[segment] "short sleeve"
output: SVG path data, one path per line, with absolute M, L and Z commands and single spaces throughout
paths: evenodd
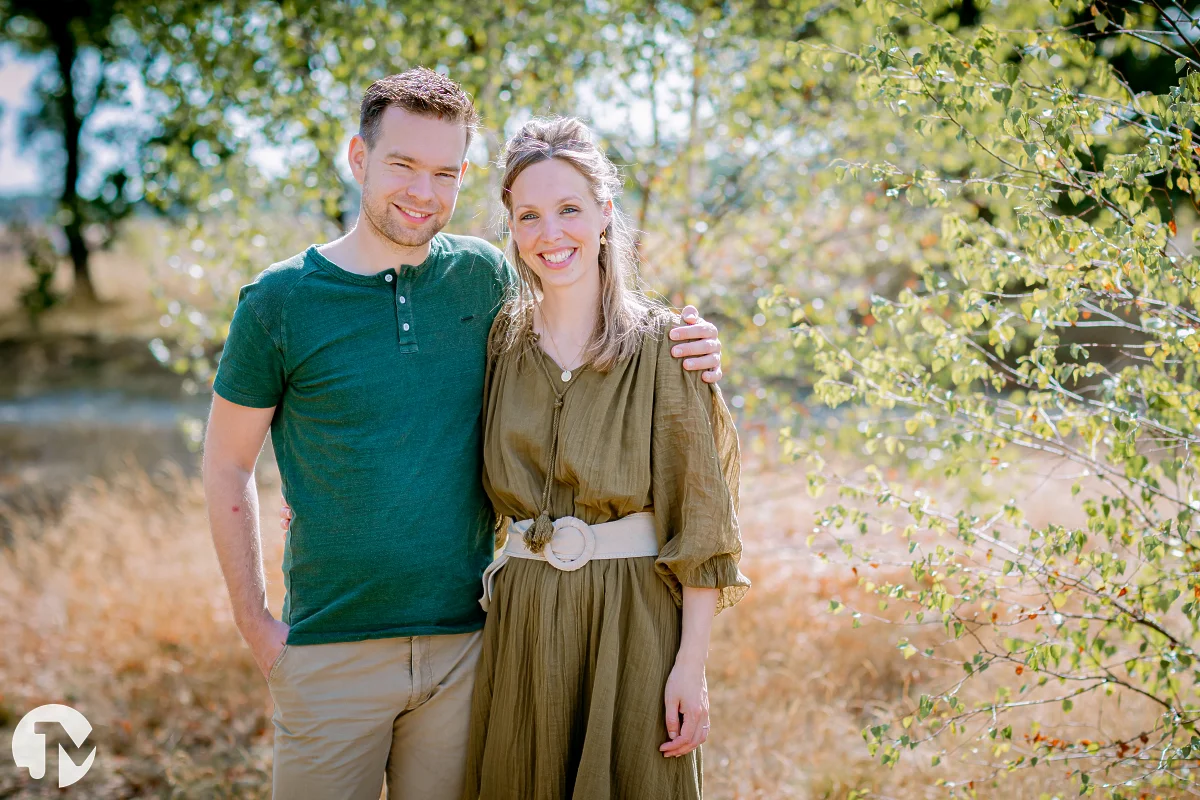
M 501 313 L 505 305 L 512 299 L 519 289 L 519 279 L 516 271 L 509 262 L 502 251 L 489 243 L 480 242 L 483 246 L 488 263 L 493 309 Z
M 252 408 L 272 408 L 280 403 L 286 383 L 286 377 L 282 352 L 248 299 L 255 287 L 251 285 L 243 288 L 233 318 L 214 382 L 214 391 L 229 402 Z
M 508 262 L 507 258 L 502 255 L 498 271 L 499 279 L 503 292 L 505 298 L 509 297 L 510 293 L 517 289 L 519 281 L 517 273 L 513 266 Z
M 700 372 L 687 372 L 670 351 L 671 344 L 664 325 L 657 362 L 651 446 L 652 501 L 660 538 L 665 538 L 655 565 L 659 574 L 667 584 L 678 603 L 682 604 L 682 587 L 720 589 L 717 612 L 736 604 L 748 590 L 750 582 L 739 570 L 741 541 L 737 515 L 737 497 L 740 480 L 740 455 L 736 429 L 718 386 L 703 383 Z

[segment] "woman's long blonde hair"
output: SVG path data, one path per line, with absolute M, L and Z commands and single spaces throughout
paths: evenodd
M 584 353 L 584 361 L 597 371 L 605 372 L 637 351 L 644 335 L 655 328 L 653 310 L 665 307 L 649 298 L 640 288 L 637 273 L 637 256 L 631 224 L 616 203 L 622 184 L 618 169 L 594 144 L 592 133 L 584 123 L 573 117 L 534 118 L 505 144 L 498 163 L 502 169 L 501 199 L 506 211 L 509 235 L 505 253 L 520 278 L 518 288 L 500 312 L 508 321 L 504 335 L 496 340 L 501 351 L 514 347 L 532 327 L 532 312 L 541 291 L 541 283 L 534 271 L 522 260 L 512 236 L 512 206 L 511 187 L 518 176 L 531 165 L 556 158 L 572 166 L 588 181 L 594 200 L 601 206 L 613 200 L 612 214 L 599 249 L 601 305 L 595 329 Z

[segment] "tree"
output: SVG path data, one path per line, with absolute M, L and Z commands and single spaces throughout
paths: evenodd
M 615 160 L 626 166 L 627 206 L 642 233 L 640 244 L 644 276 L 674 303 L 695 302 L 722 325 L 722 337 L 735 362 L 747 365 L 730 376 L 733 400 L 747 414 L 774 412 L 758 401 L 772 385 L 790 396 L 805 379 L 786 337 L 765 326 L 765 316 L 754 314 L 756 302 L 780 282 L 820 297 L 835 283 L 864 290 L 876 262 L 860 255 L 873 245 L 867 220 L 849 219 L 846 213 L 870 187 L 838 186 L 827 166 L 834 147 L 847 156 L 878 146 L 888 127 L 848 125 L 860 112 L 843 76 L 813 71 L 794 58 L 795 41 L 816 36 L 827 27 L 844 41 L 857 30 L 841 28 L 844 17 L 833 4 L 817 2 L 736 2 L 720 5 L 660 2 L 612 16 L 601 37 L 611 43 L 596 91 L 604 106 L 595 109 L 594 121 Z M 822 269 L 816 254 L 835 246 L 854 250 L 853 256 L 828 259 L 837 269 Z
M 486 126 L 471 156 L 475 166 L 459 199 L 458 229 L 487 234 L 494 219 L 496 173 L 487 166 L 497 156 L 506 121 L 514 115 L 568 110 L 578 84 L 599 65 L 594 47 L 581 46 L 591 16 L 585 4 L 452 2 L 328 4 L 301 0 L 219 0 L 200 4 L 161 2 L 146 7 L 140 32 L 156 48 L 145 76 L 147 87 L 161 100 L 157 118 L 159 130 L 144 153 L 145 198 L 181 222 L 167 256 L 178 269 L 197 276 L 197 294 L 216 296 L 217 304 L 205 313 L 176 297 L 163 310 L 183 328 L 174 356 L 165 344 L 155 349 L 180 370 L 193 369 L 200 382 L 212 379 L 211 345 L 223 340 L 239 287 L 278 255 L 280 218 L 300 219 L 286 233 L 302 231 L 312 239 L 335 238 L 350 221 L 353 191 L 341 173 L 347 138 L 356 129 L 358 100 L 370 81 L 420 64 L 446 71 L 472 94 Z M 253 156 L 267 147 L 286 156 L 282 175 L 266 175 Z
M 1110 17 L 1104 4 L 1044 2 L 1009 5 L 1003 25 L 986 17 L 972 30 L 948 26 L 927 3 L 866 2 L 851 12 L 873 32 L 870 41 L 849 49 L 827 40 L 804 47 L 805 62 L 820 70 L 826 62 L 856 77 L 859 95 L 897 118 L 914 145 L 903 160 L 880 157 L 841 164 L 848 174 L 888 186 L 889 205 L 929 209 L 940 218 L 943 245 L 918 259 L 919 283 L 891 294 L 876 293 L 864 318 L 839 321 L 827 308 L 777 295 L 792 318 L 798 353 L 819 372 L 816 395 L 830 406 L 861 410 L 858 426 L 842 425 L 837 437 L 849 452 L 868 453 L 873 462 L 853 475 L 835 475 L 829 464 L 829 429 L 795 437 L 796 456 L 813 460 L 812 492 L 836 485 L 840 497 L 819 516 L 814 539 L 833 544 L 880 600 L 878 609 L 852 608 L 855 624 L 871 619 L 903 624 L 910 633 L 896 643 L 905 656 L 958 667 L 948 684 L 922 694 L 900 718 L 873 723 L 863 732 L 870 748 L 890 765 L 915 748 L 931 749 L 935 766 L 963 741 L 976 745 L 975 763 L 945 779 L 951 786 L 1002 781 L 1019 770 L 1055 769 L 1084 793 L 1131 799 L 1152 788 L 1186 787 L 1200 762 L 1197 634 L 1200 629 L 1200 546 L 1194 446 L 1200 445 L 1200 260 L 1178 231 L 1194 219 L 1200 170 L 1193 130 L 1200 119 L 1200 62 L 1167 19 L 1132 12 Z M 980 486 L 1030 458 L 1075 467 L 1054 521 L 1032 525 L 1019 503 Z M 1096 47 L 1099 38 L 1111 55 L 1129 50 L 1168 51 L 1181 77 L 1166 91 L 1134 91 Z M 928 478 L 941 475 L 967 490 L 929 489 Z M 1114 716 L 1077 718 L 1084 704 Z M 905 484 L 904 473 L 928 479 L 923 489 Z M 964 169 L 947 169 L 947 156 L 965 159 Z
M 27 140 L 48 132 L 58 139 L 56 145 L 58 174 L 59 212 L 55 219 L 62 230 L 74 272 L 74 294 L 80 301 L 95 302 L 97 297 L 90 271 L 90 257 L 94 250 L 114 236 L 116 223 L 129 214 L 132 207 L 127 189 L 131 176 L 127 164 L 120 164 L 93 180 L 94 190 L 84 193 L 81 185 L 87 163 L 84 150 L 85 132 L 96 138 L 105 135 L 102 130 L 86 131 L 98 108 L 120 102 L 127 88 L 126 78 L 116 66 L 127 60 L 129 43 L 119 0 L 70 0 L 56 4 L 30 0 L 9 0 L 0 7 L 0 26 L 24 54 L 50 56 L 52 64 L 38 84 L 38 108 L 26 121 Z M 102 233 L 98 240 L 89 240 L 90 225 L 98 225 Z

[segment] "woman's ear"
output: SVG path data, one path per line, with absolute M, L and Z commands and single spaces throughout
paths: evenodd
M 613 212 L 614 206 L 613 201 L 610 197 L 605 203 L 603 207 L 603 215 L 607 224 L 612 221 Z

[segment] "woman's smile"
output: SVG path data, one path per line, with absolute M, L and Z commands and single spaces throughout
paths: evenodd
M 576 255 L 579 251 L 579 247 L 563 247 L 539 253 L 539 258 L 548 269 L 555 270 L 560 270 L 565 269 L 573 263 Z

